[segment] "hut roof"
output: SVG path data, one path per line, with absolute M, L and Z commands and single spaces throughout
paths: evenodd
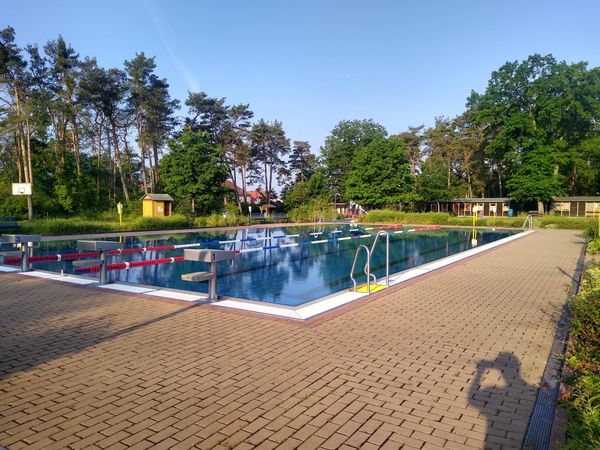
M 143 196 L 141 200 L 148 199 L 155 201 L 173 201 L 173 198 L 168 194 L 149 193 Z

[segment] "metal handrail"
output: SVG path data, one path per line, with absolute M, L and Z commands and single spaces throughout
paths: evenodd
M 524 232 L 525 229 L 529 230 L 529 231 L 533 229 L 533 217 L 530 213 L 526 218 L 521 228 Z
M 390 235 L 387 231 L 381 230 L 377 234 L 371 248 L 369 255 L 369 263 L 378 242 L 380 236 L 384 235 L 386 238 L 386 286 L 389 287 L 389 239 Z
M 366 253 L 367 259 L 365 266 L 365 272 L 367 276 L 367 285 L 368 293 L 371 294 L 370 281 L 370 252 L 369 248 L 365 245 L 360 245 L 356 250 L 350 274 L 350 277 L 353 283 L 353 291 L 356 292 L 357 290 L 357 286 L 356 281 L 354 277 L 354 273 L 357 260 L 361 249 L 364 249 Z

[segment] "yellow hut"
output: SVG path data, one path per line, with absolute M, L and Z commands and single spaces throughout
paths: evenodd
M 164 217 L 172 215 L 172 208 L 173 198 L 167 194 L 161 194 L 149 193 L 142 198 L 143 210 L 143 217 Z

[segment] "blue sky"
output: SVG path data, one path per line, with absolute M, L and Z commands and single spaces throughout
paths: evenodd
M 173 97 L 184 100 L 188 90 L 202 90 L 215 97 L 227 97 L 229 103 L 249 103 L 257 119 L 281 120 L 291 140 L 309 140 L 315 153 L 331 130 L 340 120 L 370 118 L 384 125 L 391 134 L 403 131 L 410 125 L 431 125 L 435 115 L 453 116 L 461 112 L 471 89 L 483 91 L 491 73 L 505 62 L 524 58 L 533 53 L 552 54 L 558 59 L 570 62 L 588 61 L 592 67 L 600 65 L 600 1 L 428 0 L 418 1 L 346 0 L 250 1 L 114 0 L 92 1 L 37 1 L 4 3 L 0 26 L 15 27 L 19 44 L 44 43 L 60 34 L 83 56 L 95 56 L 101 65 L 122 67 L 123 61 L 142 51 L 157 58 L 157 72 L 168 79 Z

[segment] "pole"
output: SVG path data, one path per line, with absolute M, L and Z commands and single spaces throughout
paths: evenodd
M 22 242 L 21 241 L 20 246 L 22 261 L 22 271 L 24 272 L 29 271 L 29 250 L 28 243 L 26 242 Z
M 100 255 L 100 263 L 101 267 L 100 274 L 100 284 L 102 285 L 106 284 L 107 272 L 107 259 L 106 252 L 101 250 Z
M 122 212 L 123 206 L 121 202 L 118 202 L 117 205 L 117 210 L 119 217 L 119 223 L 120 229 L 122 226 Z

